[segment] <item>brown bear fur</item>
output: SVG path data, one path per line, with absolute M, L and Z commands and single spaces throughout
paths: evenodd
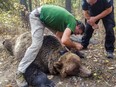
M 46 35 L 45 37 L 44 35 L 44 39 L 43 44 L 36 58 L 33 63 L 37 65 L 43 72 L 47 73 L 49 72 L 51 74 L 59 74 L 63 77 L 65 77 L 69 75 L 78 75 L 78 74 L 81 70 L 85 75 L 89 76 L 91 73 L 91 71 L 84 67 L 85 68 L 81 68 L 82 66 L 80 58 L 76 54 L 69 52 L 66 53 L 62 55 L 61 56 L 60 51 L 66 49 L 62 47 L 60 43 L 56 38 L 56 37 L 50 35 Z M 25 52 L 28 47 L 30 46 L 31 42 L 31 34 L 27 32 L 27 33 L 22 34 L 16 38 L 15 39 L 5 40 L 3 43 L 3 44 L 8 51 L 12 51 L 10 52 L 20 61 L 24 55 Z M 86 72 L 87 71 L 89 72 Z

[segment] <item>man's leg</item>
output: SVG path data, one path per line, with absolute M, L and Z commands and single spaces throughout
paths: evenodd
M 24 56 L 19 64 L 18 69 L 16 76 L 16 80 L 19 87 L 28 87 L 28 85 L 25 79 L 23 74 L 24 74 L 27 68 L 35 59 L 42 45 L 43 41 L 43 37 L 44 27 L 39 18 L 34 15 L 37 13 L 35 9 L 30 15 L 30 20 L 31 28 L 32 40 L 32 44 L 31 45 L 27 50 Z
M 113 17 L 112 19 L 110 18 L 104 18 L 103 21 L 103 23 L 105 27 L 106 32 L 105 41 L 105 48 L 107 52 L 107 57 L 109 58 L 113 58 L 114 56 L 113 57 L 114 48 L 114 44 L 115 40 L 114 31 L 113 29 L 115 25 Z
M 92 34 L 94 30 L 92 27 L 93 26 L 90 26 L 87 22 L 86 25 L 84 36 L 82 38 L 82 42 L 81 43 L 83 46 L 83 48 L 87 48 L 88 44 L 89 46 L 89 41 L 92 36 Z

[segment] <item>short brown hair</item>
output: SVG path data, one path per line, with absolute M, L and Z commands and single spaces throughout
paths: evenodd
M 85 30 L 85 26 L 81 21 L 77 20 L 76 19 L 77 25 L 80 25 L 80 28 L 84 34 Z

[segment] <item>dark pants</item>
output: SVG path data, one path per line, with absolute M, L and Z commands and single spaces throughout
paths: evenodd
M 102 19 L 105 29 L 106 33 L 105 40 L 105 48 L 107 52 L 114 52 L 114 45 L 115 39 L 114 32 L 113 28 L 115 27 L 114 15 L 112 12 L 111 14 L 103 18 Z M 82 39 L 82 44 L 85 48 L 89 45 L 89 41 L 92 36 L 94 30 L 87 22 L 86 24 L 86 28 L 85 33 Z M 98 20 L 97 23 L 99 22 Z

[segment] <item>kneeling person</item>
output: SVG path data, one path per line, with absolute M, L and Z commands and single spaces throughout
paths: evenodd
M 18 70 L 16 76 L 16 80 L 19 87 L 28 87 L 28 85 L 24 77 L 24 74 L 26 70 L 29 66 L 35 59 L 42 45 L 43 41 L 43 37 L 44 29 L 45 27 L 49 28 L 52 32 L 56 34 L 57 39 L 61 42 L 61 44 L 66 46 L 70 48 L 74 48 L 78 50 L 82 48 L 82 45 L 78 43 L 72 42 L 70 39 L 70 37 L 72 33 L 76 35 L 78 34 L 82 34 L 83 33 L 85 28 L 83 24 L 83 23 L 79 22 L 81 21 L 76 20 L 74 16 L 66 10 L 63 8 L 58 6 L 52 5 L 44 5 L 32 11 L 29 17 L 30 19 L 31 29 L 32 39 L 32 43 L 30 47 L 27 50 L 24 56 L 20 62 L 18 68 Z

